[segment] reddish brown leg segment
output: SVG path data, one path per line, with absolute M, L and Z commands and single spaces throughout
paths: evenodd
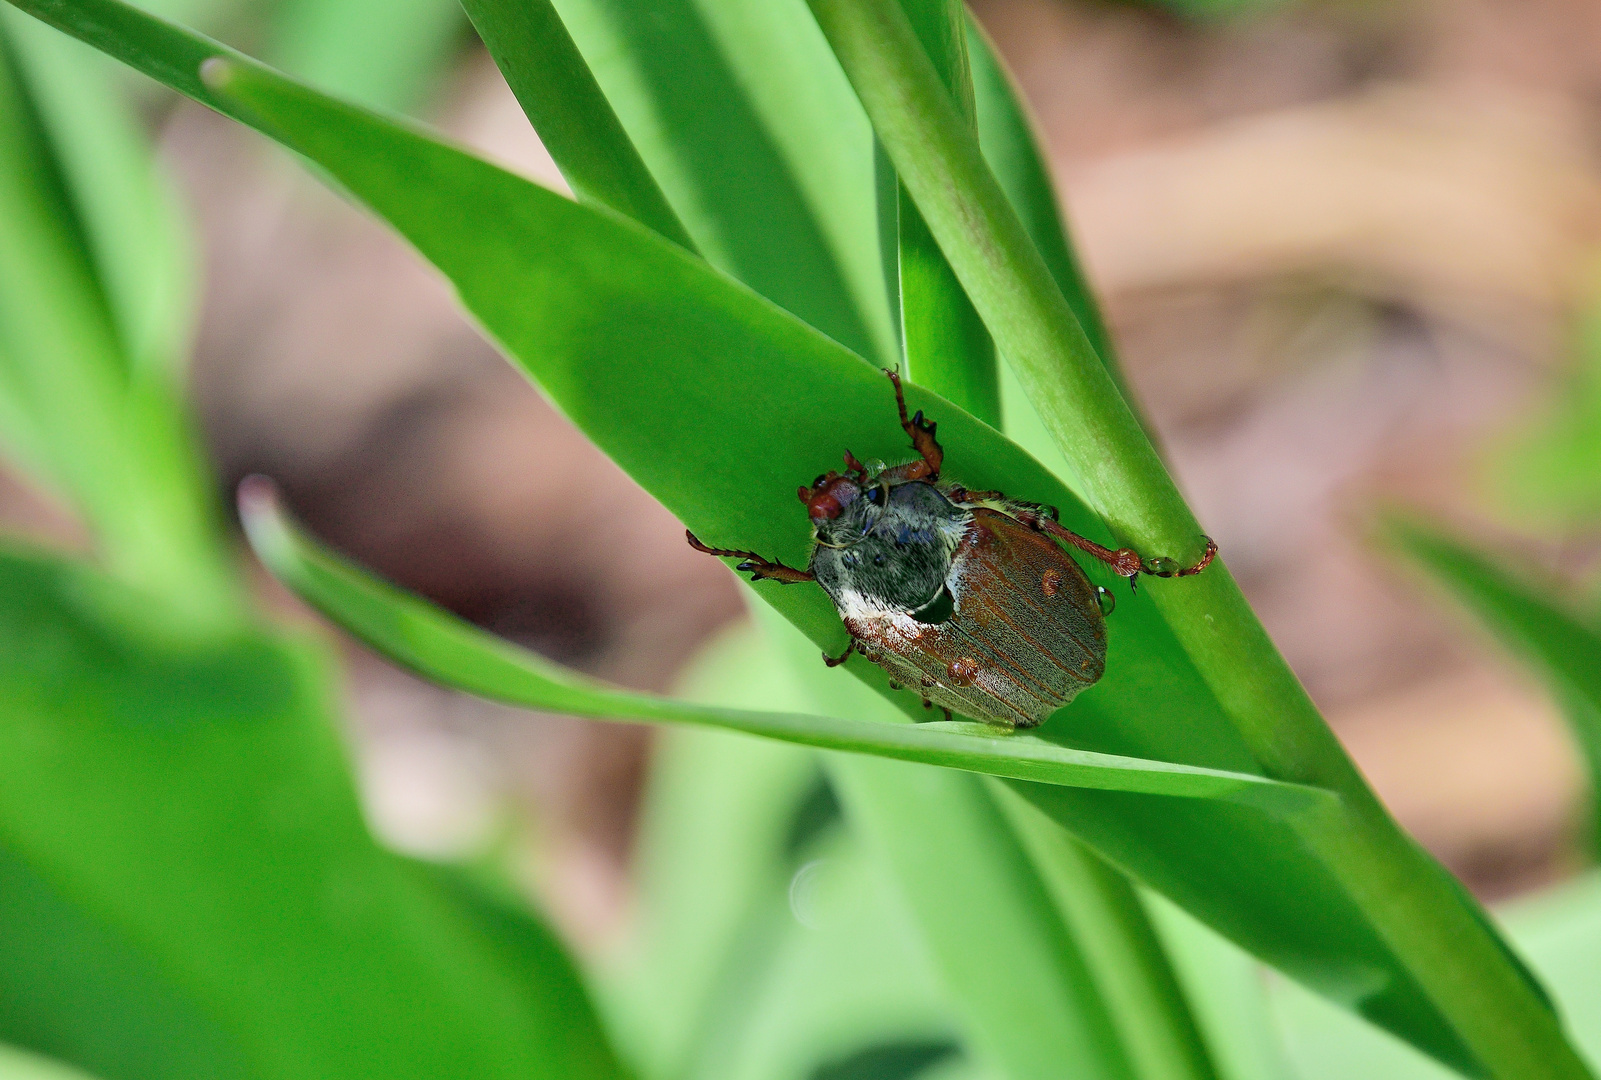
M 900 376 L 892 370 L 884 369 L 894 388 L 900 423 L 923 460 L 893 471 L 903 480 L 936 480 L 942 467 L 943 451 L 935 436 L 937 423 L 925 419 L 921 410 L 909 419 Z
M 1216 543 L 1209 537 L 1203 536 L 1205 550 L 1202 558 L 1190 567 L 1180 568 L 1170 560 L 1163 558 L 1145 560 L 1129 547 L 1116 550 L 1109 549 L 1063 527 L 1055 520 L 1054 507 L 1024 508 L 1015 514 L 1019 520 L 1064 542 L 1088 554 L 1107 565 L 1118 574 L 1129 579 L 1131 590 L 1136 589 L 1137 576 L 1141 574 L 1165 578 L 1191 576 L 1200 573 L 1211 563 L 1218 551 Z
M 857 643 L 853 637 L 846 649 L 838 657 L 831 657 L 825 652 L 823 655 L 824 662 L 827 667 L 832 668 L 842 665 L 857 648 Z
M 770 561 L 750 551 L 712 548 L 704 544 L 691 532 L 686 529 L 686 537 L 691 547 L 708 555 L 742 559 L 735 569 L 750 573 L 753 580 L 771 579 L 787 584 L 814 581 L 814 575 L 809 572 L 794 569 L 783 564 Z

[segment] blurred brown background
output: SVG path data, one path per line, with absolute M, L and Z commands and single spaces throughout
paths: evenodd
M 1513 521 L 1485 481 L 1487 457 L 1560 383 L 1576 314 L 1589 307 L 1601 228 L 1601 5 L 1574 0 L 1422 0 L 1291 5 L 1200 23 L 1136 4 L 985 0 L 976 9 L 1020 79 L 1043 129 L 1086 263 L 1107 304 L 1128 371 L 1200 516 L 1292 664 L 1400 820 L 1484 896 L 1500 897 L 1571 871 L 1582 812 L 1579 767 L 1555 711 L 1538 687 L 1366 537 L 1368 515 L 1387 500 L 1433 508 L 1503 546 L 1514 542 Z M 447 288 L 396 241 L 239 128 L 188 105 L 168 120 L 162 140 L 199 212 L 209 285 L 195 368 L 196 390 L 222 483 L 259 471 L 275 476 L 314 531 L 366 564 L 487 627 L 587 671 L 634 686 L 663 690 L 702 641 L 741 611 L 732 577 L 684 545 L 678 524 L 581 438 L 458 316 Z M 528 866 L 568 929 L 592 939 L 607 934 L 626 905 L 625 859 L 650 736 L 643 729 L 516 713 L 427 687 L 351 649 L 356 745 L 373 818 L 383 835 L 411 850 L 448 853 L 501 836 L 528 847 Z M 469 47 L 424 114 L 465 141 L 554 187 L 561 183 L 491 64 Z M 1538 560 L 1578 576 L 1593 568 L 1601 544 L 1522 523 Z M 39 516 L 7 491 L 0 513 Z

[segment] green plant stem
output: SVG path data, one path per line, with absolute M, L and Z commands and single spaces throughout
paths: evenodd
M 1199 526 L 1092 346 L 985 162 L 974 136 L 948 96 L 896 0 L 808 0 L 896 167 L 969 295 L 1085 489 L 1082 493 L 1120 539 L 1145 554 L 1192 562 L 1202 552 Z M 1157 605 L 1263 769 L 1271 776 L 1330 787 L 1346 797 L 1346 809 L 1339 819 L 1305 834 L 1491 1075 L 1511 1080 L 1590 1075 L 1561 1033 L 1557 1018 L 1452 882 L 1403 835 L 1370 792 L 1219 562 L 1199 577 L 1146 585 Z

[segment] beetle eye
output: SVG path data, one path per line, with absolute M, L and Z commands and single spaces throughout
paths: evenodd
M 882 488 L 875 487 L 870 490 L 867 495 L 868 501 L 875 505 L 881 505 L 884 497 L 884 493 Z
M 826 474 L 819 474 L 814 480 L 811 486 L 814 488 L 820 487 L 826 478 Z

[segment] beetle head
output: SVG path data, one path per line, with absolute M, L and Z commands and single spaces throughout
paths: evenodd
M 797 493 L 800 500 L 807 505 L 808 514 L 815 525 L 835 519 L 861 495 L 861 487 L 854 478 L 831 471 L 816 478 L 811 486 L 799 488 Z

